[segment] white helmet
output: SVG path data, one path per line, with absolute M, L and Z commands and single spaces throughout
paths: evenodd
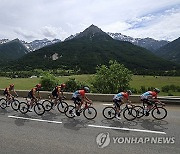
M 132 91 L 131 90 L 127 90 L 127 93 L 130 95 L 132 95 Z
M 90 90 L 88 87 L 84 87 L 85 92 L 88 93 Z

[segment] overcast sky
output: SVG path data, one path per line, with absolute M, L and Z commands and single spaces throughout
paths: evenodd
M 171 41 L 180 37 L 180 0 L 0 0 L 0 39 L 4 38 L 13 39 L 18 38 L 29 42 L 33 40 L 46 38 L 51 39 L 57 38 L 63 40 L 72 34 L 75 34 L 81 32 L 92 24 L 97 26 L 106 32 L 115 32 L 134 37 L 138 37 L 142 38 L 149 37 L 160 40 L 169 40 Z

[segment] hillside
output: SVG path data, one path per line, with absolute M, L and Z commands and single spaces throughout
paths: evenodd
M 15 60 L 23 56 L 27 53 L 28 53 L 28 49 L 17 39 L 10 41 L 6 43 L 0 44 L 0 58 L 1 56 L 0 62 L 8 61 L 13 60 Z
M 155 56 L 153 53 L 145 49 L 124 41 L 115 40 L 107 34 L 97 27 L 93 25 L 91 26 L 72 39 L 70 40 L 54 44 L 55 45 L 48 46 L 26 55 L 20 59 L 15 63 L 7 68 L 15 70 L 29 70 L 37 68 L 46 69 L 54 69 L 61 68 L 78 70 L 83 73 L 94 73 L 97 65 L 108 64 L 109 60 L 116 60 L 124 65 L 130 69 L 137 72 L 140 70 L 170 70 L 174 68 L 174 64 Z
M 157 49 L 156 54 L 164 58 L 173 62 L 179 63 L 180 65 L 180 38 L 179 38 L 175 40 L 162 47 L 158 50 Z

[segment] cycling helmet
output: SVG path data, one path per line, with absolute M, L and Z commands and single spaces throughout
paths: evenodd
M 65 85 L 64 83 L 60 85 L 63 89 L 64 88 L 66 87 L 66 83 Z
M 156 88 L 153 90 L 158 93 L 160 92 L 160 89 Z
M 88 93 L 90 90 L 88 87 L 84 87 L 85 92 Z
M 11 84 L 10 87 L 13 88 L 14 86 L 14 84 Z
M 40 89 L 41 88 L 41 84 L 37 84 L 36 87 Z
M 132 91 L 131 90 L 127 90 L 127 93 L 130 95 L 132 95 Z

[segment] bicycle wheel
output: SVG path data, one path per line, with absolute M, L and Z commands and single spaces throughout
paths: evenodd
M 26 114 L 29 110 L 29 105 L 25 102 L 20 102 L 19 106 L 19 110 L 22 114 Z
M 34 112 L 38 115 L 43 115 L 45 113 L 45 109 L 43 105 L 39 103 L 36 103 L 34 107 Z
M 141 106 L 135 106 L 134 109 L 136 110 L 137 114 L 137 118 L 140 118 L 144 116 L 144 108 Z
M 7 107 L 7 103 L 6 99 L 2 98 L 0 100 L 0 106 L 3 110 L 4 109 Z
M 156 107 L 158 108 L 154 108 L 151 113 L 153 118 L 157 119 L 158 120 L 164 119 L 167 115 L 167 110 L 163 107 Z
M 66 108 L 68 105 L 66 102 L 62 101 L 63 102 L 59 102 L 57 106 L 59 112 L 63 113 L 67 112 L 64 110 L 68 108 Z
M 69 118 L 71 118 L 75 117 L 74 113 L 76 112 L 76 110 L 74 106 L 72 105 L 68 105 L 65 109 L 66 113 L 65 111 L 65 115 Z
M 107 119 L 112 119 L 116 116 L 116 112 L 114 108 L 112 107 L 105 107 L 102 112 L 104 117 Z
M 44 106 L 45 110 L 46 111 L 50 111 L 52 109 L 53 103 L 52 102 L 48 100 L 44 100 L 42 104 Z
M 20 110 L 19 109 L 19 105 L 21 103 L 17 100 L 15 98 L 11 104 L 12 109 L 16 111 Z
M 94 119 L 97 115 L 97 112 L 95 108 L 91 106 L 87 107 L 84 111 L 83 109 L 83 114 L 85 117 L 86 118 L 89 120 L 90 120 Z
M 125 108 L 124 113 L 123 111 L 123 116 L 126 120 L 130 121 L 134 120 L 137 116 L 137 114 L 136 110 L 132 107 L 133 108 Z

